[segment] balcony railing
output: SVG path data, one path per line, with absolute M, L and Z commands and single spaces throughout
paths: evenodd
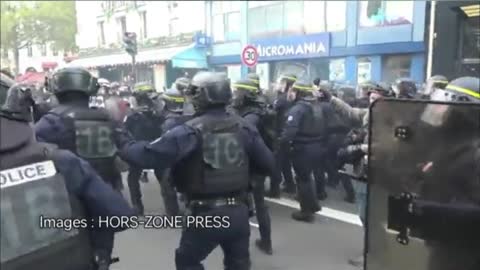
M 190 33 L 184 33 L 174 36 L 167 36 L 147 39 L 147 40 L 138 43 L 138 50 L 140 51 L 154 48 L 158 49 L 171 47 L 184 46 L 193 43 L 196 32 L 192 32 Z M 120 53 L 125 51 L 121 43 L 112 43 L 106 48 L 95 47 L 80 49 L 79 54 L 80 57 L 89 57 Z

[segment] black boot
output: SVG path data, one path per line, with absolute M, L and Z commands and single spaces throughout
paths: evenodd
M 286 193 L 290 194 L 294 194 L 296 193 L 296 189 L 295 186 L 291 185 L 286 185 L 283 187 L 283 191 Z
M 266 193 L 267 197 L 273 198 L 277 198 L 277 199 L 281 197 L 281 192 L 279 187 L 272 187 L 268 193 L 267 194 Z
M 291 217 L 295 220 L 300 221 L 311 223 L 313 223 L 315 219 L 315 217 L 313 213 L 309 213 L 300 211 L 295 211 L 297 212 L 292 213 Z
M 317 199 L 322 201 L 326 199 L 328 196 L 328 195 L 325 191 L 321 191 L 317 193 Z
M 256 246 L 263 252 L 268 255 L 272 255 L 273 253 L 273 251 L 271 241 L 262 241 L 261 239 L 257 239 L 255 242 Z
M 354 194 L 349 194 L 344 198 L 344 202 L 345 201 L 349 203 L 353 203 L 351 204 L 355 203 L 356 199 Z
M 134 202 L 136 203 L 132 203 L 133 208 L 136 214 L 136 215 L 141 216 L 145 215 L 144 214 L 144 207 L 142 202 Z

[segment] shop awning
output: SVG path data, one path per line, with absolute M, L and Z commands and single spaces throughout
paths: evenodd
M 131 63 L 132 60 L 130 55 L 125 52 L 125 53 L 100 56 L 96 57 L 80 58 L 73 61 L 68 64 L 69 66 L 94 67 L 111 66 L 132 64 Z M 186 50 L 191 47 L 190 45 L 188 46 L 176 47 L 157 49 L 148 50 L 139 52 L 136 57 L 136 63 L 164 62 L 170 60 L 178 53 Z
M 196 69 L 208 68 L 206 57 L 206 48 L 197 48 L 192 46 L 176 54 L 172 59 L 172 66 L 180 68 L 198 68 Z
M 53 69 L 57 67 L 58 65 L 58 63 L 56 62 L 42 62 L 42 68 L 45 69 Z

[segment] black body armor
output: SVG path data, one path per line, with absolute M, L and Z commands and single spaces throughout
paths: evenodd
M 248 189 L 249 179 L 249 160 L 241 136 L 241 129 L 246 123 L 239 116 L 232 115 L 222 118 L 206 115 L 202 115 L 185 123 L 196 130 L 201 138 L 201 146 L 189 157 L 178 164 L 173 170 L 173 176 L 178 184 L 177 188 L 181 193 L 186 193 L 189 199 L 209 199 L 223 197 L 234 196 L 244 192 Z

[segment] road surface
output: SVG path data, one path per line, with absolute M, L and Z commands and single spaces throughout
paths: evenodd
M 360 254 L 363 246 L 363 233 L 358 216 L 354 215 L 356 211 L 355 205 L 343 202 L 343 190 L 338 190 L 328 189 L 329 197 L 326 201 L 322 202 L 324 206 L 321 212 L 317 213 L 317 218 L 314 224 L 309 224 L 295 221 L 290 218 L 290 214 L 298 207 L 298 203 L 292 199 L 286 198 L 270 200 L 268 202 L 272 219 L 272 236 L 274 252 L 273 257 L 261 253 L 255 246 L 253 241 L 259 237 L 258 228 L 255 219 L 251 219 L 251 245 L 250 250 L 252 262 L 252 270 L 356 270 L 346 262 L 349 258 Z M 120 262 L 112 265 L 111 270 L 175 270 L 174 258 L 175 249 L 178 245 L 181 231 L 177 229 L 150 229 L 138 228 L 119 233 L 116 238 L 114 256 L 120 257 Z M 142 183 L 143 197 L 146 214 L 164 214 L 163 204 L 160 195 L 160 188 L 153 174 L 149 174 L 150 183 Z M 221 270 L 223 255 L 221 249 L 217 248 L 204 262 L 205 268 L 209 270 Z M 125 187 L 124 194 L 128 199 L 128 192 L 126 182 L 124 178 Z

